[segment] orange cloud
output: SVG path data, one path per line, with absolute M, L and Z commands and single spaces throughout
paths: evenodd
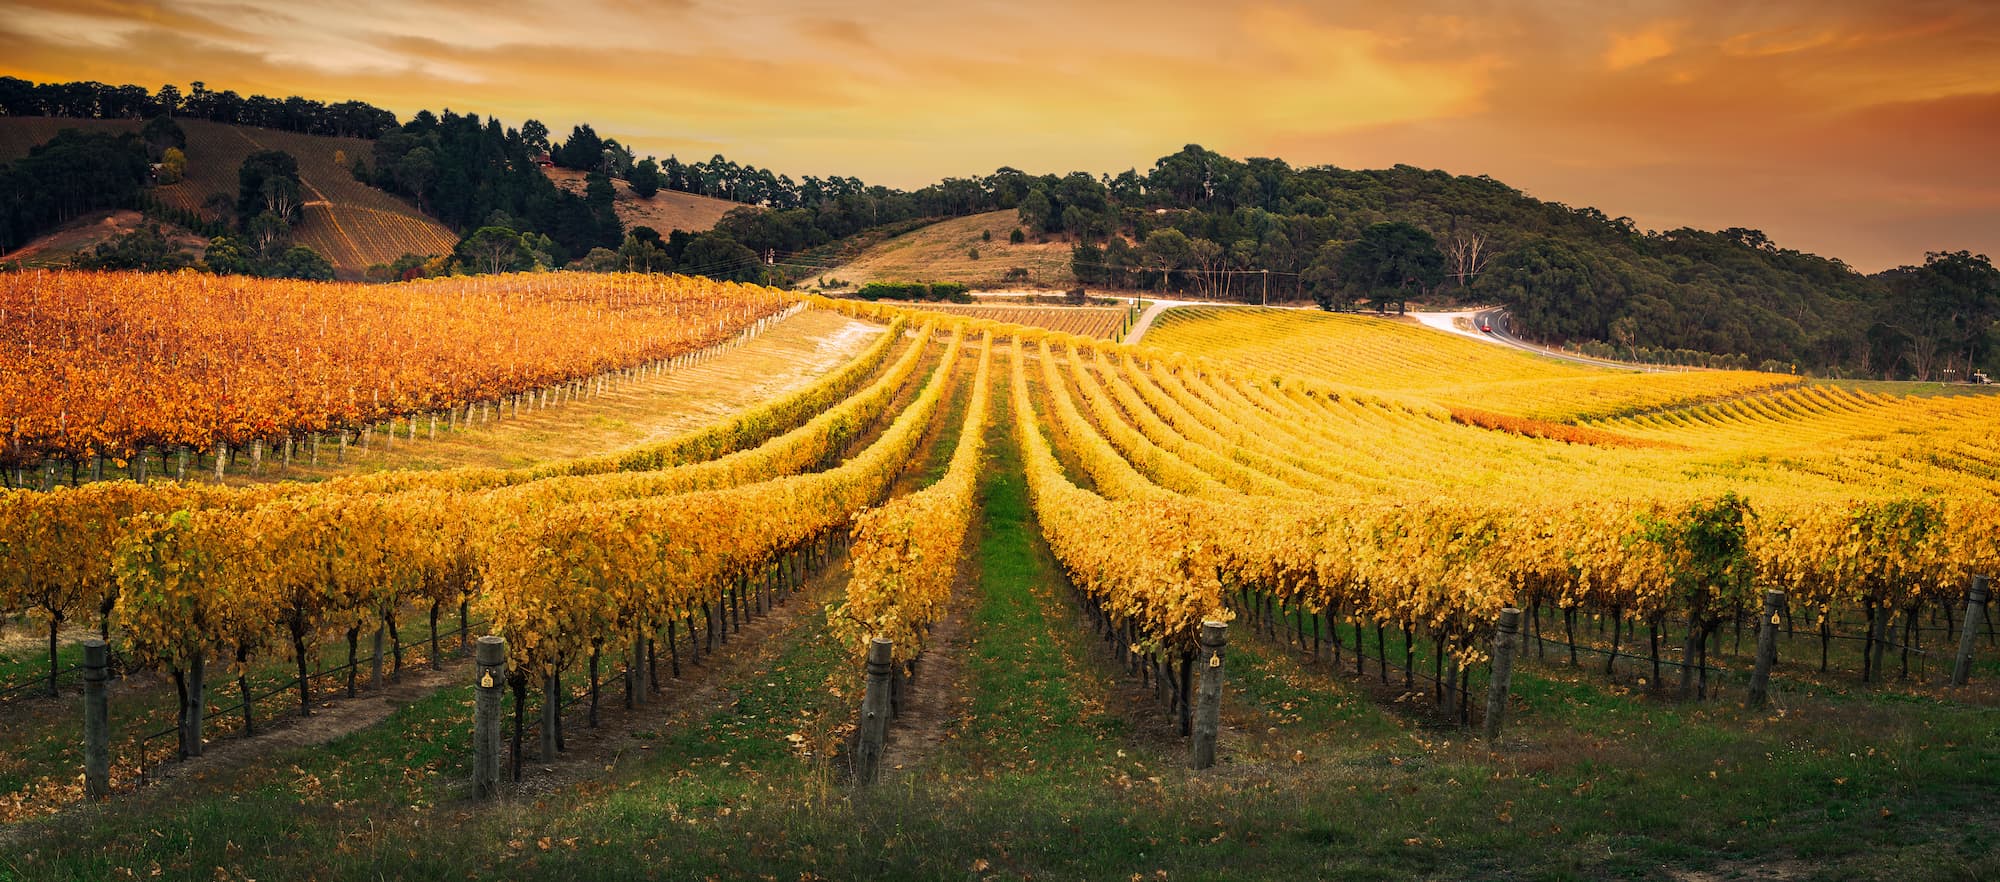
M 1621 71 L 1667 57 L 1673 53 L 1675 37 L 1683 28 L 1682 23 L 1675 21 L 1663 21 L 1650 24 L 1635 32 L 1612 35 L 1610 45 L 1603 55 L 1603 64 L 1611 72 Z
M 219 0 L 0 0 L 0 72 L 34 79 L 183 84 L 196 79 L 241 92 L 368 100 L 407 115 L 421 107 L 544 121 L 559 133 L 582 121 L 645 152 L 703 157 L 715 152 L 792 174 L 844 174 L 904 187 L 1009 165 L 1037 172 L 1139 168 L 1191 141 L 1239 155 L 1279 155 L 1298 165 L 1377 166 L 1401 162 L 1498 177 L 1541 196 L 1634 217 L 1644 226 L 1759 226 L 1783 244 L 1840 256 L 1865 269 L 1918 260 L 1927 248 L 2000 251 L 2000 179 L 1986 158 L 2000 133 L 2000 7 L 1981 0 L 1936 0 L 1915 6 L 1863 0 L 1688 0 L 1664 15 L 1657 4 L 1486 3 L 1481 0 L 1259 0 L 1245 5 L 1181 0 L 918 5 L 862 0 L 810 10 L 775 0 L 513 0 L 353 0 L 340 4 Z

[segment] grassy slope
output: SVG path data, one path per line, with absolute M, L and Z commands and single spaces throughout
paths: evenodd
M 361 139 L 317 136 L 186 119 L 179 121 L 188 137 L 188 174 L 183 182 L 154 188 L 154 195 L 165 203 L 198 212 L 212 195 L 221 194 L 234 203 L 238 188 L 238 168 L 251 153 L 266 149 L 284 150 L 298 159 L 308 202 L 293 239 L 326 255 L 344 277 L 356 277 L 371 264 L 390 262 L 405 253 L 431 255 L 447 253 L 458 239 L 450 230 L 398 198 L 358 182 L 337 158 L 372 160 L 372 142 Z M 65 128 L 120 132 L 137 130 L 141 123 L 135 120 L 83 120 L 40 118 L 0 118 L 0 159 L 18 156 Z
M 957 281 L 980 288 L 1024 287 L 1030 285 L 1061 287 L 1075 284 L 1070 264 L 1071 243 L 1055 239 L 1037 243 L 1032 237 L 1022 245 L 1009 244 L 1009 234 L 1020 226 L 1017 212 L 1009 210 L 984 213 L 938 222 L 877 244 L 843 265 L 821 274 L 859 285 L 871 281 Z M 1029 270 L 1028 281 L 1007 280 L 1008 270 L 1018 268 Z M 976 247 L 981 257 L 972 260 L 969 252 Z M 982 236 L 991 233 L 990 242 Z
M 720 218 L 732 210 L 756 207 L 735 202 L 662 189 L 651 199 L 643 199 L 635 195 L 625 181 L 614 179 L 614 209 L 620 220 L 628 229 L 634 226 L 649 226 L 664 235 L 675 230 L 702 232 L 713 228 Z M 586 191 L 586 175 L 581 171 L 548 167 L 543 172 L 558 186 L 581 197 Z

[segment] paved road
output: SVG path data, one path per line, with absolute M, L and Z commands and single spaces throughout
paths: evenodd
M 1139 342 L 1158 316 L 1166 310 L 1178 306 L 1197 305 L 1193 301 L 1145 300 L 1147 306 L 1138 319 L 1128 331 L 1121 342 L 1127 344 L 1135 344 Z
M 1483 335 L 1492 337 L 1495 341 L 1541 355 L 1583 365 L 1623 370 L 1635 370 L 1645 372 L 1669 372 L 1668 368 L 1657 366 L 1635 364 L 1588 357 L 1536 345 L 1520 339 L 1511 334 L 1509 318 L 1503 309 L 1493 308 L 1476 311 L 1473 315 L 1475 324 L 1492 328 L 1491 332 Z

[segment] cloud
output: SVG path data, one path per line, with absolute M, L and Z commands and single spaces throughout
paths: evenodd
M 1919 259 L 1927 246 L 2000 251 L 2000 211 L 1988 155 L 2000 136 L 2000 6 L 1978 0 L 1783 0 L 1747 5 L 1730 0 L 1579 5 L 1555 0 L 1256 0 L 1243 4 L 1166 0 L 917 4 L 884 0 L 673 0 L 350 0 L 340 4 L 230 0 L 0 0 L 0 72 L 44 81 L 78 79 L 149 84 L 206 80 L 215 89 L 372 101 L 405 115 L 424 108 L 543 120 L 560 133 L 582 121 L 645 152 L 729 156 L 792 174 L 844 174 L 904 187 L 1008 165 L 1038 171 L 1141 169 L 1190 141 L 1239 155 L 1280 155 L 1298 165 L 1380 166 L 1400 162 L 1496 176 L 1538 195 L 1636 218 L 1645 226 L 1760 226 L 1783 244 L 1838 255 L 1868 269 Z
M 810 18 L 799 22 L 799 31 L 807 36 L 827 43 L 839 49 L 865 51 L 878 51 L 879 47 L 859 22 L 850 19 Z
M 1684 25 L 1677 21 L 1653 22 L 1636 32 L 1612 35 L 1611 43 L 1603 55 L 1603 65 L 1613 73 L 1671 56 L 1674 50 L 1674 40 Z

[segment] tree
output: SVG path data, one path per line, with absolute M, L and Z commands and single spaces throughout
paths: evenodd
M 1460 290 L 1468 287 L 1469 281 L 1480 274 L 1492 258 L 1486 235 L 1468 230 L 1455 232 L 1448 238 L 1444 248 L 1450 267 L 1449 276 L 1455 280 Z
M 1052 202 L 1042 189 L 1037 188 L 1030 191 L 1022 200 L 1017 210 L 1020 223 L 1040 234 L 1050 231 L 1052 223 L 1057 220 Z
M 420 146 L 410 150 L 394 167 L 391 173 L 404 190 L 416 199 L 420 210 L 429 210 L 431 185 L 438 177 L 437 155 L 430 148 Z
M 462 240 L 455 249 L 455 255 L 461 263 L 474 272 L 494 274 L 533 267 L 533 257 L 521 234 L 507 227 L 489 226 L 481 228 Z
M 1514 326 L 1542 339 L 1561 341 L 1579 338 L 1611 340 L 1611 322 L 1622 312 L 1626 292 L 1612 273 L 1596 265 L 1586 254 L 1556 238 L 1539 238 L 1514 249 L 1480 279 L 1474 289 L 1506 306 Z
M 267 258 L 273 256 L 281 244 L 290 238 L 291 226 L 284 218 L 273 212 L 266 211 L 257 215 L 246 226 L 245 232 L 253 243 L 257 256 Z
M 239 170 L 239 193 L 236 205 L 237 217 L 247 222 L 266 212 L 276 213 L 287 222 L 293 221 L 303 201 L 297 160 L 284 151 L 267 150 L 254 153 L 245 159 Z
M 237 238 L 230 236 L 220 236 L 212 239 L 203 256 L 203 262 L 209 271 L 218 274 L 241 275 L 255 275 L 256 267 L 251 254 Z
M 180 182 L 185 176 L 186 158 L 182 150 L 176 147 L 170 147 L 164 153 L 157 179 L 159 184 L 171 184 Z
M 298 244 L 287 249 L 271 266 L 269 275 L 280 278 L 322 281 L 328 281 L 334 279 L 334 271 L 329 259 L 309 247 Z
M 621 267 L 621 258 L 619 253 L 607 248 L 599 247 L 592 249 L 583 256 L 569 263 L 567 268 L 574 271 L 603 273 L 618 271 Z
M 660 190 L 660 179 L 658 163 L 651 156 L 635 164 L 628 178 L 628 182 L 634 194 L 641 198 L 650 199 Z
M 596 231 L 593 241 L 610 244 L 622 242 L 623 233 L 622 224 L 615 212 L 615 190 L 608 175 L 593 171 L 587 177 L 585 203 L 593 215 Z
M 1347 247 L 1341 258 L 1341 275 L 1348 287 L 1375 303 L 1377 311 L 1384 311 L 1388 302 L 1396 302 L 1398 314 L 1403 312 L 1410 294 L 1424 292 L 1442 283 L 1444 276 L 1444 257 L 1430 233 L 1407 222 L 1381 222 L 1369 226 L 1358 239 Z
M 522 144 L 530 151 L 537 154 L 549 152 L 550 147 L 549 136 L 550 132 L 546 125 L 536 119 L 528 119 L 523 124 L 520 130 Z
M 1193 254 L 1193 246 L 1187 235 L 1176 229 L 1169 228 L 1150 232 L 1140 249 L 1145 269 L 1158 274 L 1155 278 L 1156 287 L 1162 291 L 1171 287 L 1175 272 L 1188 266 Z
M 724 233 L 710 232 L 698 236 L 688 245 L 684 254 L 676 264 L 686 273 L 722 280 L 745 282 L 756 282 L 761 275 L 762 263 L 755 252 Z
M 672 267 L 672 262 L 664 248 L 657 232 L 645 227 L 637 227 L 627 237 L 616 254 L 618 268 L 628 271 L 645 273 L 666 271 Z M 640 234 L 641 229 L 652 235 L 646 237 Z
M 1352 292 L 1344 283 L 1342 277 L 1341 262 L 1346 250 L 1345 243 L 1330 241 L 1323 244 L 1316 253 L 1314 260 L 1301 274 L 1301 281 L 1321 309 L 1325 311 L 1346 311 L 1352 300 Z
M 1927 380 L 1943 369 L 1951 369 L 1962 378 L 1988 359 L 1995 347 L 1995 322 L 2000 320 L 2000 273 L 1986 256 L 1962 251 L 1930 253 L 1921 267 L 1901 267 L 1887 274 L 1890 291 L 1888 323 L 1907 339 L 1902 356 L 1918 379 Z
M 158 224 L 147 224 L 138 229 L 97 246 L 88 254 L 80 257 L 76 262 L 79 267 L 89 269 L 156 271 L 167 271 L 185 268 L 192 263 L 191 256 L 173 245 Z
M 586 171 L 598 170 L 603 160 L 604 142 L 587 123 L 574 126 L 570 137 L 552 155 L 552 159 L 557 166 Z
M 187 145 L 187 140 L 184 130 L 169 116 L 159 116 L 148 121 L 141 129 L 141 137 L 148 146 L 149 155 L 156 159 L 164 155 L 167 150 L 177 148 L 184 151 Z

